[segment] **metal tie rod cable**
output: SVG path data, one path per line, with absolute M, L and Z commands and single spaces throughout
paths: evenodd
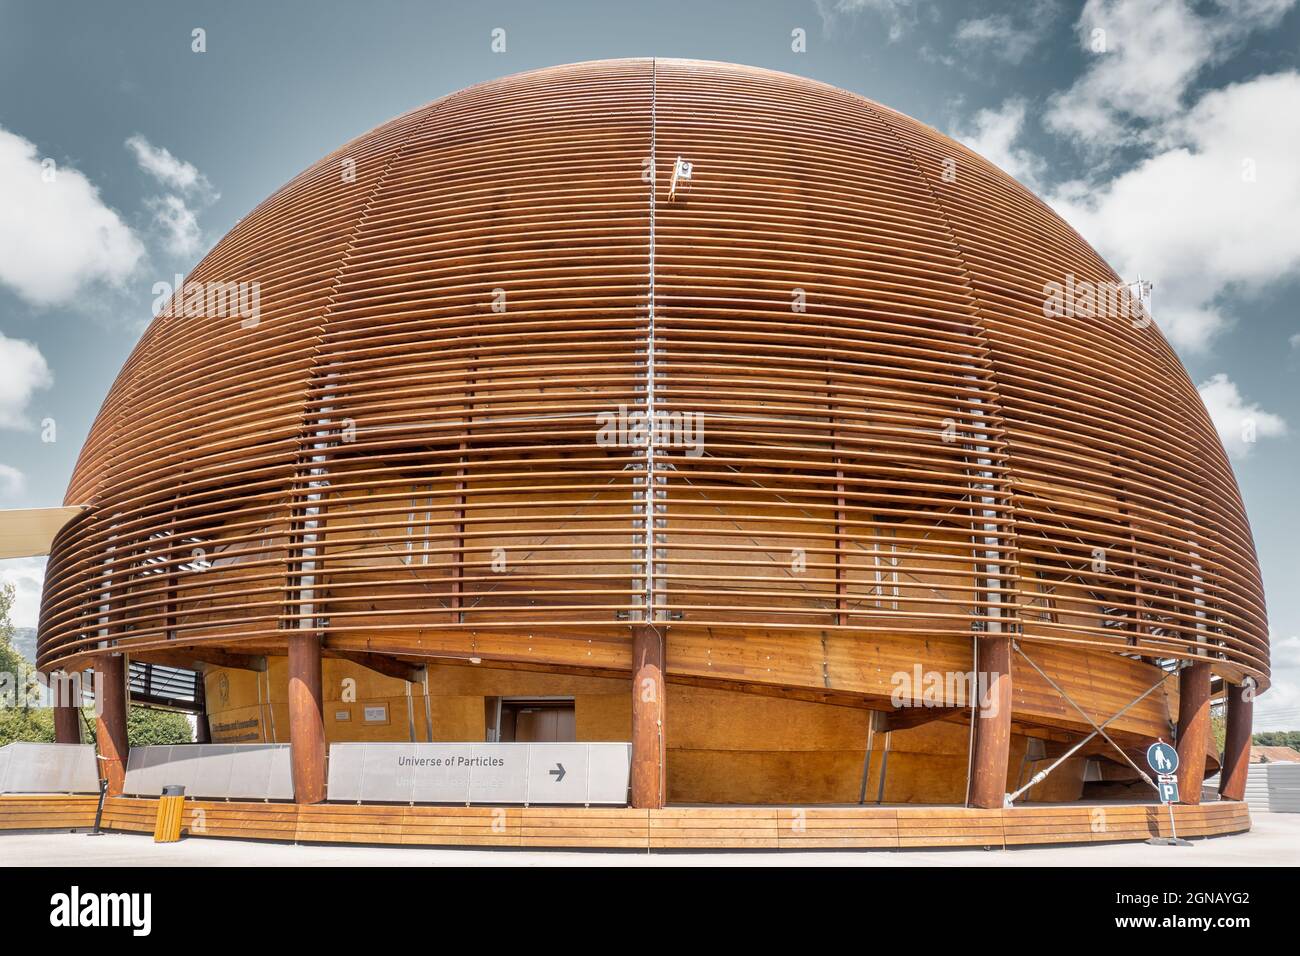
M 1023 651 L 1019 646 L 1013 643 L 1017 651 L 1059 694 L 1085 718 L 1098 734 L 1114 747 L 1145 781 L 1155 789 L 1158 789 L 1143 769 L 1136 764 L 1091 717 L 1091 716 L 1080 707 L 1044 672 Z
M 1017 643 L 1013 641 L 1013 647 L 1073 706 L 1084 716 L 1095 729 L 1047 768 L 1037 774 L 1026 784 L 1014 793 L 1007 796 L 1007 803 L 1011 804 L 1026 792 L 1041 782 L 1066 760 L 1099 734 L 1107 740 L 1138 773 L 1143 780 L 1155 789 L 1158 789 L 1147 773 L 1137 766 L 1119 746 L 1105 734 L 1103 729 L 1164 684 L 1176 671 L 1167 672 L 1157 682 L 1102 723 L 1098 725 L 1084 712 L 1024 654 Z

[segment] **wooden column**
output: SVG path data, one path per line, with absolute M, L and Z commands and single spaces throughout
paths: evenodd
M 95 660 L 96 682 L 96 695 L 97 745 L 100 759 L 100 773 L 107 782 L 108 796 L 117 796 L 122 793 L 129 750 L 127 723 L 128 702 L 127 693 L 127 662 L 124 654 L 106 655 Z
M 1003 807 L 1006 793 L 1011 727 L 1012 702 L 1011 636 L 997 634 L 977 638 L 979 654 L 976 687 L 988 687 L 976 712 L 974 732 L 970 794 L 970 806 L 997 810 Z
M 658 809 L 664 805 L 666 794 L 664 743 L 664 706 L 665 700 L 664 669 L 664 635 L 650 625 L 633 626 L 631 793 L 631 805 L 636 808 Z
M 1179 760 L 1177 778 L 1181 804 L 1199 805 L 1205 773 L 1207 747 L 1210 737 L 1210 691 L 1211 669 L 1209 662 L 1196 662 L 1183 668 L 1179 674 L 1179 709 L 1176 744 Z
M 1220 798 L 1239 801 L 1244 799 L 1249 766 L 1253 712 L 1253 693 L 1255 686 L 1253 682 L 1250 687 L 1251 697 L 1247 698 L 1247 688 L 1241 685 L 1227 684 L 1226 731 L 1224 759 L 1220 777 Z
M 57 671 L 49 674 L 49 686 L 54 702 L 53 713 L 55 736 L 56 742 L 62 744 L 78 744 L 82 743 L 81 726 L 81 717 L 78 707 L 80 700 L 79 690 L 80 675 L 71 675 Z
M 325 797 L 326 769 L 326 751 L 322 704 L 321 636 L 315 633 L 292 634 L 288 639 L 288 707 L 290 728 L 291 760 L 296 802 L 300 804 L 321 803 Z
M 59 705 L 54 708 L 54 726 L 56 742 L 62 744 L 78 744 L 82 743 L 81 734 L 81 718 L 77 709 L 73 706 Z

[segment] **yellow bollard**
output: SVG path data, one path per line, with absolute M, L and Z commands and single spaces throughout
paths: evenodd
M 165 786 L 159 801 L 154 837 L 155 843 L 175 842 L 180 841 L 183 815 L 184 797 L 184 786 Z

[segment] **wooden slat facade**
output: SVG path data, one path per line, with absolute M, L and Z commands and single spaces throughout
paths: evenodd
M 873 643 L 965 642 L 994 618 L 1031 646 L 1167 660 L 1210 660 L 1222 676 L 1268 681 L 1267 626 L 1253 543 L 1232 472 L 1197 392 L 1157 328 L 1126 315 L 1045 315 L 1045 288 L 1055 281 L 1123 285 L 1085 241 L 1014 180 L 935 130 L 862 97 L 790 75 L 710 62 L 638 59 L 561 66 L 471 87 L 395 119 L 325 157 L 247 215 L 190 274 L 194 283 L 259 283 L 257 323 L 205 301 L 199 316 L 184 314 L 184 296 L 150 325 L 103 404 L 66 496 L 93 507 L 60 535 L 49 563 L 40 630 L 41 667 L 79 666 L 107 647 L 133 652 L 211 647 L 283 654 L 285 629 L 310 624 L 339 648 L 627 670 L 635 621 L 669 624 L 668 673 L 869 693 Z M 703 454 L 667 442 L 653 452 L 598 440 L 601 417 L 620 409 L 702 419 Z M 668 194 L 678 156 L 694 164 L 691 182 Z
M 279 803 L 185 800 L 184 835 L 293 842 L 409 846 L 448 846 L 663 850 L 682 849 L 900 849 L 954 847 L 1009 847 L 1050 844 L 1123 842 L 1170 835 L 1167 807 L 1145 804 L 1027 806 L 1006 810 L 892 806 L 878 807 L 672 807 L 661 809 L 546 807 L 460 807 L 328 804 L 307 806 Z M 94 818 L 96 797 L 0 797 L 0 829 L 57 829 L 90 827 Z M 1208 837 L 1243 832 L 1251 827 L 1247 804 L 1233 801 L 1174 807 L 1179 837 Z M 157 815 L 156 798 L 111 798 L 106 801 L 103 827 L 118 832 L 153 833 Z

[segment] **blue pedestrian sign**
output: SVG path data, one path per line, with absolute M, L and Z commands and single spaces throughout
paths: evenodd
M 1161 775 L 1176 773 L 1179 763 L 1177 751 L 1170 745 L 1161 741 L 1154 743 L 1148 748 L 1146 756 L 1147 761 L 1152 770 Z

